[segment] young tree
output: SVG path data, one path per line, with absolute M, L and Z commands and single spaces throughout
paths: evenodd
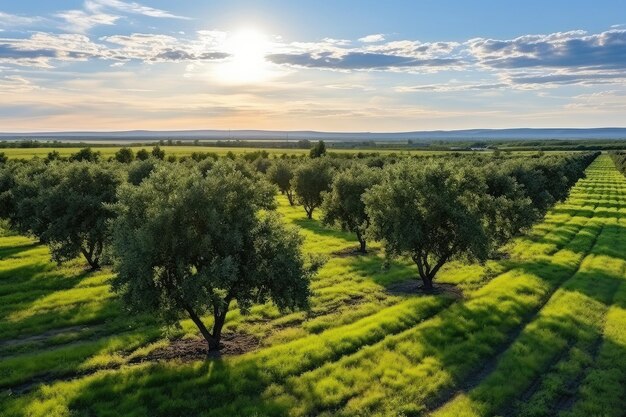
M 77 153 L 71 155 L 69 159 L 70 161 L 85 162 L 98 162 L 101 155 L 99 151 L 94 151 L 89 147 L 80 149 Z
M 158 146 L 154 146 L 151 152 L 151 155 L 155 158 L 161 160 L 163 160 L 165 157 L 165 151 L 160 148 L 160 146 L 156 145 Z
M 292 187 L 299 203 L 303 206 L 308 218 L 312 220 L 313 211 L 320 206 L 323 200 L 322 192 L 329 191 L 333 172 L 329 163 L 323 159 L 315 159 L 303 163 L 296 171 L 292 180 Z
M 142 161 L 146 160 L 150 158 L 150 153 L 145 149 L 141 149 L 137 151 L 136 155 L 136 159 Z
M 322 222 L 329 225 L 338 225 L 343 229 L 355 233 L 360 244 L 361 253 L 366 253 L 366 232 L 370 224 L 370 220 L 365 210 L 365 205 L 362 199 L 364 193 L 380 181 L 380 170 L 369 168 L 360 163 L 358 163 L 336 175 L 330 191 L 325 196 L 321 207 L 323 212 Z
M 134 159 L 135 157 L 134 153 L 132 149 L 127 147 L 121 147 L 115 154 L 115 160 L 121 163 L 125 163 L 127 164 L 131 163 Z
M 295 202 L 293 189 L 291 185 L 291 182 L 294 176 L 294 171 L 293 164 L 283 160 L 278 160 L 272 165 L 271 165 L 267 173 L 269 180 L 278 187 L 281 193 L 287 196 L 290 205 L 293 206 Z
M 255 304 L 271 300 L 281 309 L 306 308 L 309 294 L 309 282 L 315 267 L 306 267 L 300 249 L 301 239 L 295 230 L 288 228 L 271 213 L 274 206 L 273 188 L 270 184 L 246 176 L 227 161 L 219 161 L 206 178 L 194 167 L 174 166 L 162 167 L 136 187 L 126 186 L 120 191 L 119 216 L 114 223 L 114 252 L 117 258 L 118 275 L 114 280 L 113 287 L 131 310 L 154 313 L 170 324 L 175 324 L 184 314 L 191 318 L 207 342 L 209 350 L 219 349 L 221 334 L 229 308 L 234 301 L 244 314 Z M 201 318 L 206 313 L 213 314 L 212 330 Z M 260 214 L 261 209 L 270 211 Z
M 406 161 L 386 168 L 386 175 L 381 183 L 372 187 L 363 197 L 366 207 L 366 212 L 371 220 L 371 229 L 373 237 L 382 240 L 388 255 L 408 255 L 416 264 L 425 290 L 432 290 L 433 280 L 440 268 L 454 257 L 463 257 L 478 259 L 485 259 L 489 246 L 489 241 L 483 227 L 483 218 L 480 213 L 480 197 L 484 190 L 484 184 L 471 170 L 463 168 L 455 169 L 450 165 L 436 162 L 427 162 Z
M 313 146 L 310 151 L 310 157 L 313 158 L 318 158 L 324 156 L 326 153 L 326 148 L 325 144 L 323 140 L 319 140 L 318 143 Z

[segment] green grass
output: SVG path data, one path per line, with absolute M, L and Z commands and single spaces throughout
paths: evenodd
M 208 146 L 173 146 L 161 146 L 167 156 L 171 155 L 182 156 L 188 156 L 195 152 L 210 152 L 223 156 L 230 152 L 236 154 L 240 154 L 256 152 L 263 150 L 270 154 L 279 156 L 284 154 L 291 155 L 309 155 L 309 149 L 279 148 L 226 147 Z M 17 159 L 29 159 L 35 157 L 45 158 L 49 152 L 54 150 L 58 151 L 60 155 L 66 157 L 80 150 L 80 147 L 43 147 L 41 148 L 4 148 L 0 150 L 10 158 Z M 329 152 L 344 153 L 359 153 L 357 152 L 388 154 L 392 153 L 403 154 L 433 155 L 450 153 L 452 151 L 431 151 L 408 148 L 404 150 L 376 149 L 329 149 Z M 87 144 L 93 149 L 101 152 L 102 156 L 106 158 L 113 156 L 120 146 L 99 146 L 96 144 Z M 146 145 L 144 146 L 133 146 L 131 147 L 135 152 L 141 149 L 151 150 L 153 145 Z
M 453 262 L 441 271 L 437 282 L 457 285 L 464 297 L 444 293 L 432 295 L 405 294 L 389 290 L 417 276 L 414 266 L 405 259 L 387 263 L 375 242 L 367 256 L 342 256 L 343 251 L 358 246 L 353 235 L 325 228 L 316 220 L 307 220 L 302 207 L 290 207 L 284 198 L 279 198 L 279 209 L 287 222 L 297 225 L 305 238 L 304 251 L 324 256 L 328 260 L 312 283 L 311 311 L 281 315 L 273 305 L 256 306 L 246 317 L 236 309 L 229 314 L 225 331 L 253 335 L 260 340 L 259 348 L 246 354 L 192 362 L 173 361 L 137 363 L 150 352 L 169 343 L 158 324 L 149 317 L 130 317 L 109 290 L 110 271 L 87 273 L 79 261 L 60 267 L 50 263 L 47 250 L 29 238 L 3 233 L 0 239 L 0 416 L 191 416 L 414 416 L 621 416 L 626 408 L 626 258 L 626 179 L 616 171 L 608 157 L 602 155 L 573 189 L 567 201 L 556 206 L 540 224 L 502 249 L 509 255 L 482 265 Z M 198 337 L 192 322 L 183 319 L 180 329 L 167 329 L 171 337 Z

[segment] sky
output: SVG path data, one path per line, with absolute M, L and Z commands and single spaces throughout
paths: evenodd
M 105 0 L 21 1 L 0 0 L 0 132 L 219 129 L 246 129 L 389 132 L 483 128 L 544 127 L 626 127 L 626 0 L 529 0 L 514 2 L 490 0 L 460 1 L 443 0 L 383 1 L 358 0 L 278 1 Z

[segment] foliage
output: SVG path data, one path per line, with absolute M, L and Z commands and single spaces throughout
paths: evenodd
M 101 154 L 99 151 L 93 151 L 91 147 L 83 148 L 76 153 L 72 154 L 69 158 L 70 161 L 85 162 L 98 162 L 100 158 Z
M 218 349 L 222 330 L 229 308 L 235 300 L 241 312 L 247 312 L 255 304 L 271 300 L 282 310 L 307 307 L 309 293 L 308 284 L 314 269 L 305 267 L 300 250 L 301 239 L 295 230 L 286 228 L 276 216 L 271 214 L 257 215 L 260 209 L 270 210 L 274 207 L 272 187 L 261 181 L 245 176 L 231 163 L 224 162 L 213 167 L 209 176 L 203 177 L 198 170 L 179 167 L 159 168 L 137 187 L 125 186 L 120 192 L 119 217 L 114 224 L 114 247 L 118 262 L 118 274 L 113 283 L 113 288 L 121 294 L 127 306 L 135 311 L 143 311 L 160 316 L 166 323 L 175 324 L 185 312 L 197 325 L 211 350 Z M 213 313 L 213 326 L 210 332 L 200 317 L 207 312 Z
M 326 153 L 326 148 L 325 144 L 323 140 L 320 140 L 311 148 L 309 156 L 312 158 L 318 158 L 324 156 Z
M 165 151 L 163 150 L 157 145 L 158 146 L 154 146 L 151 152 L 151 156 L 155 158 L 156 159 L 163 160 L 165 157 Z
M 387 169 L 383 181 L 366 192 L 363 198 L 366 205 L 366 212 L 371 220 L 372 235 L 376 238 L 384 241 L 385 248 L 390 255 L 408 255 L 416 264 L 425 289 L 432 289 L 433 278 L 444 264 L 455 257 L 484 260 L 488 253 L 489 239 L 483 226 L 480 197 L 484 191 L 483 185 L 476 177 L 475 173 L 468 169 L 453 169 L 449 164 L 435 163 L 417 163 L 406 160 Z
M 329 225 L 338 225 L 344 230 L 350 231 L 356 234 L 360 245 L 361 253 L 366 253 L 366 233 L 371 221 L 365 209 L 365 204 L 362 199 L 364 193 L 380 181 L 380 170 L 369 168 L 360 164 L 356 164 L 351 167 L 335 175 L 331 189 L 324 197 L 322 208 L 323 213 L 322 222 Z
M 333 170 L 327 160 L 323 158 L 319 158 L 302 163 L 295 172 L 292 181 L 291 188 L 293 188 L 298 203 L 303 206 L 308 218 L 311 220 L 314 210 L 322 204 L 323 198 L 322 194 L 330 189 L 333 175 Z
M 281 193 L 287 196 L 290 205 L 295 205 L 294 194 L 291 182 L 294 176 L 294 169 L 293 164 L 283 160 L 278 160 L 270 166 L 267 172 L 267 175 L 270 182 L 276 185 Z
M 136 152 L 136 159 L 141 161 L 146 160 L 149 158 L 150 158 L 150 153 L 145 149 L 141 149 Z
M 116 152 L 114 157 L 117 162 L 129 164 L 133 161 L 135 157 L 134 153 L 132 149 L 127 147 L 123 147 L 116 151 Z
M 114 216 L 108 204 L 115 203 L 117 188 L 120 183 L 120 176 L 115 169 L 97 164 L 83 162 L 68 164 L 54 164 L 29 170 L 16 177 L 16 184 L 14 188 L 15 210 L 10 217 L 18 230 L 31 233 L 50 247 L 52 258 L 59 263 L 71 260 L 82 254 L 93 270 L 99 268 L 102 254 L 108 241 L 108 221 Z

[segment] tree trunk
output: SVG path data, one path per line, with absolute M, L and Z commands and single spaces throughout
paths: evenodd
M 366 241 L 363 237 L 360 232 L 357 231 L 356 233 L 360 246 L 359 251 L 364 254 L 367 253 L 366 245 Z
M 429 275 L 426 275 L 421 277 L 423 282 L 423 287 L 424 291 L 429 292 L 433 290 L 433 277 Z
M 190 307 L 185 305 L 185 309 L 196 326 L 197 326 L 208 345 L 208 351 L 211 351 L 219 349 L 219 339 L 216 339 L 209 331 L 204 324 L 200 318 Z
M 93 256 L 94 252 L 94 249 L 92 245 L 89 250 L 87 250 L 81 247 L 81 252 L 86 260 L 90 266 L 92 271 L 95 270 L 99 269 L 99 267 L 98 258 Z
M 293 193 L 291 190 L 287 190 L 286 193 L 290 206 L 294 206 L 294 202 Z
M 307 215 L 308 220 L 309 219 L 312 219 L 312 214 L 314 209 L 313 208 L 309 209 L 308 210 L 305 206 L 305 211 Z

